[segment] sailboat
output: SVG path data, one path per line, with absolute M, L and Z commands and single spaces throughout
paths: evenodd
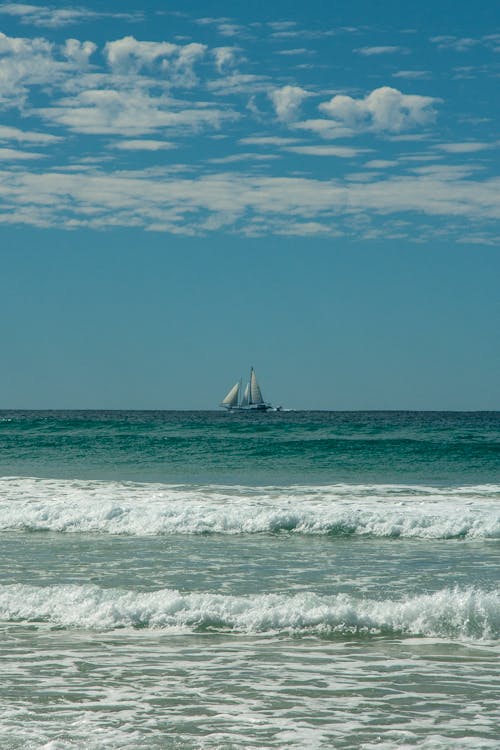
M 232 387 L 222 401 L 220 405 L 230 411 L 265 411 L 273 409 L 272 405 L 264 401 L 261 390 L 256 377 L 255 372 L 253 367 L 251 367 L 249 380 L 242 393 L 242 383 L 241 379 Z

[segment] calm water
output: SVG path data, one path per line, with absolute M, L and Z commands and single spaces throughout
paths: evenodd
M 4 412 L 0 412 L 0 748 L 25 750 L 207 748 L 327 748 L 377 750 L 407 748 L 480 750 L 500 747 L 500 413 L 271 413 L 266 415 L 199 412 Z

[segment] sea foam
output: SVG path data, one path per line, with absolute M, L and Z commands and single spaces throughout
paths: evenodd
M 283 632 L 299 634 L 335 635 L 404 634 L 474 640 L 497 640 L 500 636 L 500 592 L 475 589 L 444 589 L 432 594 L 415 596 L 397 600 L 389 599 L 379 600 L 359 598 L 344 593 L 328 596 L 307 592 L 288 595 L 267 593 L 259 595 L 235 596 L 210 593 L 186 593 L 167 589 L 151 592 L 142 592 L 100 588 L 94 585 L 55 585 L 44 587 L 13 584 L 0 587 L 0 620 L 14 622 L 47 622 L 53 625 L 69 628 L 105 630 L 120 628 L 148 628 L 177 632 L 230 631 L 238 633 L 259 634 Z
M 298 534 L 438 539 L 471 538 L 500 539 L 500 488 L 497 484 L 447 488 L 389 485 L 351 485 L 268 487 L 166 485 L 160 484 L 0 477 L 0 530 L 15 530 L 139 535 L 188 534 L 249 534 L 287 532 Z

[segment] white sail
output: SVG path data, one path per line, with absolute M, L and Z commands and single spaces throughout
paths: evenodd
M 223 405 L 229 407 L 238 406 L 238 401 L 240 386 L 239 380 L 230 390 L 221 403 Z
M 241 403 L 241 406 L 248 406 L 250 402 L 250 383 L 247 383 L 245 389 Z
M 232 412 L 248 412 L 261 413 L 269 410 L 276 411 L 280 409 L 273 409 L 272 405 L 264 401 L 261 390 L 257 381 L 253 366 L 250 372 L 250 378 L 243 392 L 241 379 L 233 386 L 219 405 Z
M 252 366 L 251 370 L 250 381 L 250 403 L 256 405 L 264 403 L 264 400 L 259 386 L 256 378 L 254 370 Z

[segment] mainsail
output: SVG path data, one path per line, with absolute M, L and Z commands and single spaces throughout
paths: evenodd
M 220 404 L 229 407 L 233 407 L 238 406 L 238 402 L 240 387 L 240 381 L 238 381 L 230 390 L 226 396 Z
M 252 366 L 250 377 L 250 403 L 255 405 L 265 403 L 258 383 L 256 377 L 254 370 Z
M 250 402 L 250 383 L 247 383 L 245 389 L 242 399 L 241 404 L 241 406 L 248 406 Z

